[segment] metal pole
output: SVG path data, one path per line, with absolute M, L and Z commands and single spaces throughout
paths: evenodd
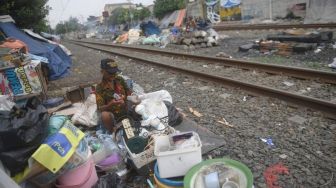
M 272 0 L 269 0 L 269 12 L 270 20 L 273 20 L 273 16 L 272 13 L 273 15 L 272 10 Z

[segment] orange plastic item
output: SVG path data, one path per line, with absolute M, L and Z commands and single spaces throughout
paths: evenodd
M 15 49 L 23 49 L 24 54 L 25 53 L 28 53 L 28 49 L 27 45 L 23 42 L 19 40 L 11 38 L 8 38 L 4 43 L 0 44 L 0 47 Z

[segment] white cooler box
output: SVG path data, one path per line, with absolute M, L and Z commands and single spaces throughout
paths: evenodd
M 201 141 L 197 133 L 193 132 L 184 132 L 170 135 L 160 136 L 156 137 L 155 140 L 154 153 L 157 158 L 159 173 L 161 178 L 169 178 L 173 177 L 184 176 L 188 171 L 190 169 L 195 165 L 202 161 L 201 147 L 202 147 Z M 170 142 L 170 138 L 177 135 L 182 135 L 188 133 L 192 133 L 194 137 L 197 142 L 196 146 L 194 146 L 183 149 L 168 150 L 171 146 Z

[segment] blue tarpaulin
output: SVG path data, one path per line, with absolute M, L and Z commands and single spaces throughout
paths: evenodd
M 241 4 L 241 0 L 221 0 L 221 7 L 228 8 L 230 8 Z
M 151 21 L 146 22 L 148 23 L 144 22 L 140 25 L 140 26 L 143 31 L 145 35 L 145 36 L 149 36 L 154 34 L 159 35 L 161 32 L 157 25 Z
M 69 72 L 72 62 L 70 57 L 57 45 L 52 44 L 36 40 L 31 37 L 16 27 L 14 23 L 8 22 L 4 23 L 0 22 L 0 28 L 4 33 L 8 37 L 12 37 L 16 39 L 20 40 L 25 43 L 28 47 L 30 53 L 35 55 L 44 57 L 48 59 L 49 63 L 47 64 L 49 69 L 49 80 L 55 80 L 66 76 Z

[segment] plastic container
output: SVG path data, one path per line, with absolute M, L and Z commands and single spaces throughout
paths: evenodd
M 179 181 L 180 180 L 175 180 L 162 178 L 160 177 L 157 163 L 155 163 L 154 170 L 154 175 L 156 184 L 160 186 L 158 187 L 169 187 L 182 188 L 183 186 L 183 179 Z
M 173 177 L 184 176 L 190 168 L 202 161 L 202 157 L 201 150 L 202 145 L 199 137 L 197 133 L 193 132 L 185 132 L 166 136 L 159 136 L 155 138 L 154 153 L 157 158 L 158 168 L 160 173 L 160 177 L 165 178 L 169 178 Z M 173 136 L 182 135 L 188 133 L 192 133 L 195 139 L 199 143 L 195 147 L 191 147 L 183 149 L 167 150 L 172 147 L 170 143 L 170 138 Z
M 122 138 L 123 145 L 124 145 L 129 156 L 129 157 L 133 162 L 134 166 L 138 169 L 139 169 L 145 165 L 155 160 L 157 158 L 154 155 L 154 147 L 152 146 L 149 147 L 144 151 L 138 154 L 132 153 L 129 148 L 128 148 L 124 138 Z
M 58 178 L 58 183 L 55 187 L 62 188 L 91 188 L 98 180 L 98 178 L 94 163 L 92 158 L 91 158 L 82 165 L 76 168 L 69 171 Z
M 218 159 L 213 159 L 204 161 L 198 164 L 192 168 L 188 171 L 184 178 L 184 188 L 200 188 L 204 187 L 202 178 L 203 176 L 199 174 L 204 174 L 204 171 L 208 171 L 210 169 L 215 167 L 217 171 L 220 171 L 220 169 L 225 169 L 227 170 L 232 169 L 234 173 L 235 171 L 235 176 L 239 176 L 239 178 L 235 178 L 235 179 L 240 181 L 235 182 L 231 180 L 228 180 L 228 177 L 223 177 L 219 174 L 220 183 L 221 181 L 220 186 L 223 187 L 228 187 L 228 184 L 233 186 L 230 187 L 234 187 L 233 183 L 234 184 L 238 184 L 238 187 L 251 188 L 253 187 L 253 175 L 250 169 L 245 165 L 244 164 L 237 161 L 225 158 L 222 158 Z M 224 175 L 229 173 L 225 172 L 227 173 L 223 173 Z

